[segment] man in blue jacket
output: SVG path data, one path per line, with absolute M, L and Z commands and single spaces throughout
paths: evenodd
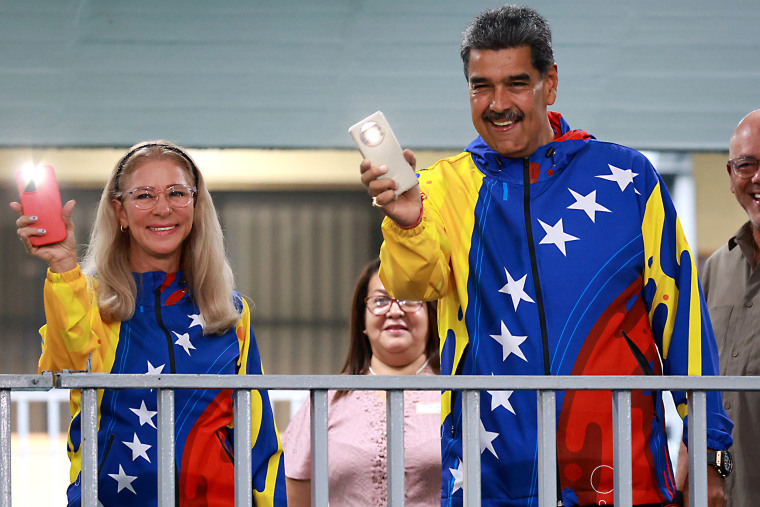
M 536 11 L 523 7 L 508 6 L 480 13 L 465 31 L 461 46 L 473 122 L 479 136 L 462 152 L 418 173 L 419 184 L 396 198 L 394 181 L 384 176 L 387 169 L 364 159 L 361 165 L 362 179 L 375 203 L 385 211 L 380 277 L 395 298 L 439 301 L 442 374 L 507 375 L 716 375 L 718 368 L 715 340 L 697 277 L 697 270 L 670 198 L 660 177 L 644 155 L 624 146 L 599 141 L 585 131 L 571 129 L 559 113 L 546 111 L 556 101 L 558 78 L 548 23 Z M 519 506 L 538 505 L 537 394 L 527 391 L 484 393 L 481 415 L 482 506 Z M 612 403 L 610 391 L 558 392 L 557 447 L 561 506 L 610 505 L 613 501 Z M 633 505 L 642 506 L 670 505 L 678 497 L 667 447 L 662 399 L 659 392 L 633 392 L 632 397 Z M 461 397 L 446 391 L 442 401 L 442 505 L 462 505 Z M 707 440 L 709 448 L 724 451 L 731 445 L 731 423 L 722 408 L 720 393 L 708 393 Z M 723 502 L 723 479 L 714 470 L 708 471 L 712 507 Z M 673 395 L 682 417 L 686 415 L 686 393 L 677 392 Z M 414 165 L 414 155 L 406 150 L 406 158 Z

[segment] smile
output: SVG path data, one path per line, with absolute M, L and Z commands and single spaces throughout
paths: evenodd
M 159 232 L 164 232 L 173 230 L 177 226 L 166 226 L 164 227 L 150 227 L 148 228 L 152 231 Z
M 495 126 L 500 127 L 504 127 L 509 126 L 515 123 L 515 122 L 510 120 L 510 121 L 499 122 L 495 121 L 492 122 Z

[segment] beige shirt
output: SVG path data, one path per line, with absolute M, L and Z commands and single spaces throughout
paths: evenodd
M 722 247 L 707 260 L 702 278 L 704 292 L 716 337 L 720 359 L 720 374 L 725 375 L 760 375 L 760 269 L 751 265 L 754 253 L 751 225 L 749 221 Z M 728 507 L 744 507 L 757 506 L 760 498 L 760 469 L 757 459 L 760 449 L 760 392 L 723 392 L 723 401 L 726 412 L 735 425 L 733 432 L 734 443 L 731 449 L 735 464 L 735 470 L 727 479 L 727 489 L 729 497 Z

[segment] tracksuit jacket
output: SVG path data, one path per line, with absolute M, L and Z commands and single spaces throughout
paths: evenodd
M 87 280 L 78 267 L 66 273 L 48 272 L 44 292 L 47 324 L 41 328 L 42 354 L 39 364 L 39 371 L 83 370 L 90 352 L 92 356 L 92 371 L 96 373 L 164 374 L 179 373 L 210 374 L 262 374 L 261 363 L 250 321 L 250 312 L 246 301 L 236 294 L 236 301 L 242 311 L 241 320 L 223 335 L 202 335 L 203 320 L 180 273 L 134 273 L 138 291 L 135 314 L 126 322 L 103 322 L 98 311 L 95 292 L 89 288 Z M 103 506 L 157 506 L 157 392 L 153 390 L 107 390 L 98 390 L 98 497 Z M 179 389 L 175 391 L 175 460 L 178 505 L 228 506 L 234 504 L 233 441 L 233 398 L 231 390 Z M 282 451 L 267 392 L 252 391 L 253 490 L 255 506 L 286 505 Z M 69 506 L 81 504 L 81 472 L 80 392 L 72 390 L 68 453 L 71 460 L 70 485 L 67 493 Z
M 404 230 L 386 217 L 383 226 L 380 277 L 395 298 L 439 300 L 442 374 L 489 375 L 717 375 L 719 370 L 714 336 L 697 276 L 697 270 L 671 200 L 659 175 L 643 155 L 624 146 L 598 141 L 584 131 L 571 130 L 559 113 L 548 113 L 556 138 L 522 160 L 500 156 L 478 136 L 464 152 L 418 172 L 424 211 L 420 225 Z M 492 391 L 482 393 L 480 440 L 483 506 L 536 506 L 538 497 L 537 401 L 535 391 Z M 565 506 L 613 503 L 612 403 L 610 391 L 557 392 L 557 446 L 560 487 Z M 632 392 L 633 505 L 666 502 L 676 493 L 668 452 L 663 405 L 660 392 Z M 461 395 L 445 391 L 442 406 L 442 505 L 462 505 Z M 720 392 L 709 392 L 706 441 L 711 449 L 727 449 L 731 444 L 731 423 L 722 408 Z M 672 393 L 682 418 L 687 414 L 685 392 Z

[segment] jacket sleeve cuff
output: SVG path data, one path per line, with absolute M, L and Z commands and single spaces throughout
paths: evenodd
M 388 217 L 384 218 L 382 226 L 383 229 L 399 237 L 414 237 L 422 233 L 426 227 L 427 217 L 425 213 L 424 206 L 421 205 L 420 214 L 416 222 L 410 226 L 406 227 L 401 226 Z
M 77 264 L 76 267 L 66 272 L 60 273 L 52 272 L 48 267 L 47 274 L 47 280 L 53 283 L 69 283 L 73 281 L 82 276 L 80 264 Z

